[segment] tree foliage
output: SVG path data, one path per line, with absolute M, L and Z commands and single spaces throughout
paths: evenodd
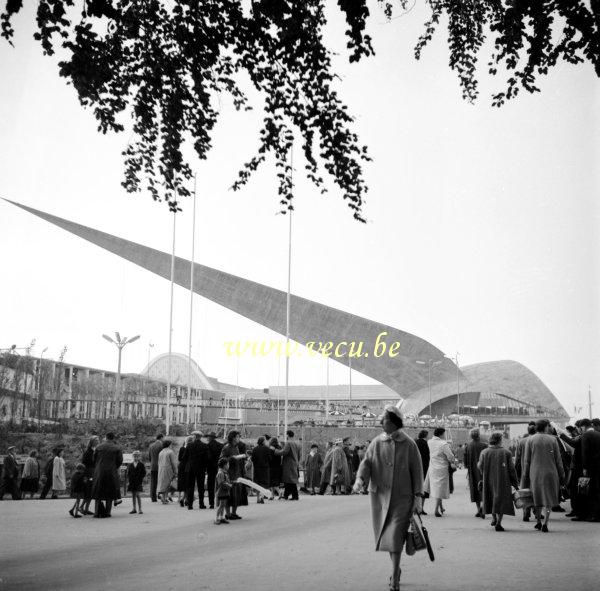
M 367 188 L 362 167 L 370 157 L 355 132 L 351 115 L 335 88 L 336 73 L 332 65 L 332 53 L 324 41 L 325 0 L 71 0 L 38 0 L 35 35 L 45 54 L 52 55 L 58 43 L 68 56 L 59 62 L 60 75 L 73 85 L 83 106 L 93 108 L 100 132 L 123 131 L 131 120 L 132 140 L 124 152 L 125 170 L 124 187 L 131 193 L 147 188 L 155 200 L 164 199 L 172 209 L 178 209 L 178 196 L 187 195 L 192 171 L 182 152 L 191 143 L 199 159 L 206 159 L 211 147 L 211 134 L 218 117 L 218 96 L 229 93 L 237 109 L 252 108 L 242 88 L 249 81 L 264 99 L 264 115 L 257 151 L 243 167 L 232 188 L 241 188 L 270 152 L 276 160 L 281 210 L 293 209 L 290 152 L 295 132 L 301 138 L 307 176 L 325 192 L 322 168 L 333 178 L 356 219 L 363 221 L 363 203 Z M 442 23 L 447 30 L 450 68 L 457 73 L 464 98 L 469 101 L 477 99 L 477 59 L 488 38 L 494 46 L 487 68 L 490 75 L 506 74 L 505 88 L 491 98 L 496 107 L 517 96 L 521 89 L 538 92 L 537 80 L 561 59 L 571 63 L 590 62 L 600 76 L 600 0 L 424 0 L 432 11 L 414 51 L 417 59 Z M 336 0 L 347 25 L 347 54 L 351 63 L 374 54 L 372 40 L 367 31 L 370 8 L 382 11 L 389 20 L 411 9 L 411 0 Z M 14 16 L 23 9 L 23 0 L 7 0 L 0 16 L 1 35 L 11 42 Z

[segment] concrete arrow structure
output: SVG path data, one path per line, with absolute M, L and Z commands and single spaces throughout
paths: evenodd
M 404 398 L 428 385 L 428 367 L 417 364 L 416 360 L 439 360 L 443 362 L 432 369 L 432 384 L 456 378 L 456 365 L 438 349 L 423 339 L 392 327 L 291 294 L 290 337 L 301 345 L 311 342 L 318 344 L 332 342 L 334 348 L 341 343 L 356 343 L 355 353 L 362 342 L 361 357 L 352 356 L 351 368 L 386 385 Z M 286 331 L 286 292 L 195 263 L 193 292 L 283 335 Z M 10 200 L 4 200 L 32 214 L 170 281 L 171 255 L 35 209 Z M 190 286 L 190 261 L 176 257 L 174 282 L 187 290 Z M 375 347 L 378 339 L 386 348 L 385 354 L 377 357 Z M 394 357 L 389 356 L 389 347 L 395 342 L 401 343 Z M 348 366 L 349 358 L 332 356 L 333 360 Z M 339 351 L 347 356 L 348 346 L 341 345 Z M 309 350 L 297 348 L 302 355 L 309 355 Z

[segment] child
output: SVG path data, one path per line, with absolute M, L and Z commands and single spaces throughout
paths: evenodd
M 83 507 L 79 507 L 83 502 L 85 494 L 85 483 L 84 479 L 85 467 L 82 463 L 76 464 L 76 470 L 71 479 L 71 497 L 76 499 L 73 506 L 69 511 L 72 517 L 77 518 L 81 518 L 80 511 L 83 512 Z
M 129 465 L 127 469 L 128 489 L 132 495 L 133 510 L 129 514 L 143 514 L 141 503 L 141 498 L 140 493 L 143 492 L 143 481 L 146 474 L 146 470 L 144 464 L 140 460 L 141 455 L 140 451 L 133 451 L 133 462 Z M 137 501 L 137 505 L 140 510 L 136 510 L 136 499 Z
M 226 510 L 230 492 L 232 486 L 230 480 L 228 471 L 229 465 L 227 458 L 221 458 L 218 462 L 218 471 L 215 482 L 215 494 L 217 501 L 217 509 L 216 513 L 215 524 L 227 524 L 230 522 L 223 517 Z

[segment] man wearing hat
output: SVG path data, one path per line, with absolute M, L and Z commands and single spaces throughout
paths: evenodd
M 196 485 L 198 489 L 199 508 L 203 509 L 207 508 L 204 502 L 204 485 L 209 459 L 209 446 L 201 440 L 202 434 L 199 430 L 192 433 L 194 440 L 186 446 L 185 453 L 185 468 L 187 475 L 187 486 L 186 497 L 188 510 L 192 510 Z
M 214 509 L 215 485 L 216 476 L 218 471 L 218 462 L 223 446 L 224 445 L 217 440 L 215 432 L 211 432 L 207 435 L 208 441 L 208 452 L 207 475 L 207 483 L 210 509 Z
M 10 446 L 7 450 L 7 454 L 4 459 L 3 477 L 0 486 L 0 500 L 3 500 L 4 494 L 8 491 L 12 496 L 13 500 L 20 500 L 20 495 L 17 483 L 18 477 L 18 468 L 15 455 L 15 446 Z

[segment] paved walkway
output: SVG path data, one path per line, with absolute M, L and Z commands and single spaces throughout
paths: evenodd
M 144 501 L 145 515 L 129 515 L 130 499 L 126 499 L 110 519 L 72 519 L 67 513 L 70 500 L 0 502 L 0 590 L 136 590 L 255 591 L 340 590 L 386 591 L 389 563 L 387 554 L 374 552 L 367 496 L 301 496 L 300 502 L 269 502 L 258 506 L 251 497 L 250 506 L 241 509 L 242 520 L 219 526 L 212 525 L 213 512 L 182 509 L 177 505 L 164 506 Z M 506 533 L 496 533 L 487 520 L 475 519 L 473 506 L 468 502 L 464 471 L 459 471 L 456 475 L 457 491 L 448 502 L 445 518 L 425 517 L 437 557 L 432 564 L 424 552 L 403 559 L 402 589 L 439 591 L 478 590 L 489 588 L 545 591 L 595 589 L 600 578 L 600 524 L 575 523 L 555 513 L 547 535 L 533 530 L 533 523 L 524 523 L 519 518 L 505 518 Z

